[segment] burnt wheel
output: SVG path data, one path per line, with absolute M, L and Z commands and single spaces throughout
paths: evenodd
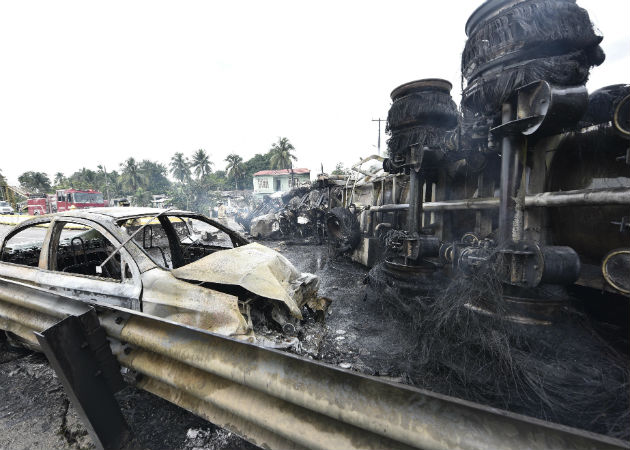
M 360 230 L 359 223 L 355 215 L 346 208 L 336 207 L 326 214 L 326 223 L 329 242 L 338 254 L 350 251 L 354 249 L 358 246 L 360 239 Z

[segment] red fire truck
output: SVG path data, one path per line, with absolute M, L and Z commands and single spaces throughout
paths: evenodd
M 81 209 L 107 206 L 102 193 L 94 190 L 62 189 L 64 190 L 57 190 L 55 194 L 50 195 L 46 194 L 37 194 L 30 196 L 27 203 L 29 215 L 37 215 L 65 211 L 72 209 Z

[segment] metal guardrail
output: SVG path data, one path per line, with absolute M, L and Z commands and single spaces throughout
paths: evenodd
M 407 386 L 395 384 L 203 331 L 134 311 L 90 304 L 59 296 L 40 288 L 0 277 L 0 328 L 11 331 L 37 345 L 31 331 L 42 331 L 68 315 L 84 313 L 93 306 L 111 342 L 112 349 L 121 364 L 142 374 L 138 386 L 230 430 L 261 447 L 292 449 L 364 448 L 369 449 L 468 449 L 472 450 L 603 449 L 630 448 L 625 442 L 471 403 Z

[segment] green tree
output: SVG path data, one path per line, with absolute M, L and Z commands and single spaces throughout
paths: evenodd
M 277 142 L 273 144 L 269 152 L 271 155 L 270 163 L 272 169 L 288 169 L 292 168 L 292 161 L 297 160 L 297 157 L 291 152 L 296 151 L 294 147 L 286 137 L 279 137 Z
M 58 187 L 63 186 L 67 180 L 66 179 L 65 175 L 61 172 L 57 172 L 54 176 L 54 185 Z
M 172 156 L 170 163 L 170 172 L 176 180 L 182 183 L 190 179 L 191 172 L 189 163 L 182 152 L 177 152 Z
M 135 193 L 137 189 L 144 186 L 146 182 L 145 176 L 141 173 L 139 166 L 133 157 L 129 157 L 125 162 L 121 163 L 121 175 L 123 188 L 130 193 Z
M 49 178 L 47 174 L 42 172 L 28 171 L 18 177 L 18 181 L 23 189 L 30 192 L 43 193 L 49 192 L 51 189 L 51 183 Z
M 139 170 L 145 179 L 147 189 L 155 193 L 165 193 L 171 185 L 167 177 L 168 171 L 165 165 L 149 160 L 142 160 L 139 165 Z
M 213 164 L 210 160 L 208 154 L 203 149 L 199 149 L 193 154 L 190 166 L 193 170 L 198 180 L 202 178 L 211 172 L 211 165 Z
M 271 166 L 271 153 L 269 152 L 265 154 L 257 154 L 253 157 L 243 163 L 244 170 L 242 187 L 245 188 L 249 187 L 251 190 L 253 187 L 253 174 L 262 170 L 268 170 Z
M 103 170 L 103 172 L 100 181 L 100 191 L 105 192 L 109 191 L 109 198 L 121 197 L 125 195 L 122 181 L 122 177 L 116 170 L 108 171 Z
M 333 170 L 331 174 L 334 175 L 345 175 L 349 174 L 349 170 L 348 169 L 344 167 L 343 163 L 339 162 L 336 165 L 335 169 Z
M 147 207 L 151 206 L 152 194 L 146 190 L 142 187 L 138 187 L 134 194 L 134 204 L 137 206 Z
M 106 200 L 108 201 L 112 198 L 113 188 L 115 185 L 110 178 L 110 174 L 106 170 L 105 166 L 99 164 L 97 167 L 97 190 L 103 193 Z
M 90 169 L 84 168 L 80 169 L 79 176 L 79 186 L 74 185 L 73 187 L 83 189 L 91 189 L 98 190 L 98 180 L 97 173 Z
M 230 178 L 234 180 L 237 191 L 239 188 L 239 180 L 243 177 L 245 170 L 243 163 L 243 158 L 236 154 L 231 154 L 226 157 L 225 161 L 229 163 L 226 167 L 227 175 Z

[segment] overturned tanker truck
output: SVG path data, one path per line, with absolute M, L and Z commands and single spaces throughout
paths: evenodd
M 604 62 L 600 36 L 595 33 L 587 12 L 571 0 L 495 0 L 486 2 L 473 13 L 466 24 L 467 40 L 462 58 L 463 93 L 460 109 L 451 98 L 451 83 L 441 79 L 424 79 L 403 84 L 392 91 L 387 127 L 390 137 L 382 171 L 349 184 L 344 195 L 345 217 L 329 213 L 327 225 L 330 242 L 370 268 L 366 301 L 379 311 L 397 311 L 408 324 L 410 342 L 409 373 L 421 374 L 416 382 L 435 391 L 614 436 L 629 438 L 628 348 L 630 289 L 630 84 L 608 86 L 589 94 L 585 87 L 590 68 Z

